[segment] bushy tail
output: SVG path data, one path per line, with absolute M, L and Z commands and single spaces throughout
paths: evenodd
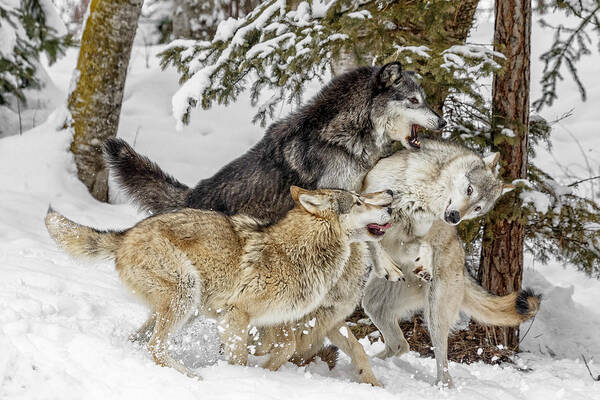
M 147 158 L 137 153 L 125 141 L 115 138 L 110 138 L 104 144 L 104 157 L 112 175 L 123 190 L 142 210 L 156 213 L 172 209 L 185 207 L 190 189 L 160 169 L 158 165 Z
M 477 321 L 482 324 L 500 326 L 517 326 L 521 323 L 534 316 L 538 312 L 541 299 L 541 295 L 535 293 L 530 289 L 526 289 L 519 292 L 515 292 L 504 296 L 496 296 L 489 293 L 485 290 L 465 271 L 465 294 L 462 307 L 462 310 L 469 314 Z
M 49 233 L 59 246 L 74 257 L 87 259 L 114 258 L 116 252 L 122 243 L 124 232 L 105 231 L 101 231 L 75 223 L 55 211 L 49 207 L 45 220 L 46 226 Z
M 338 348 L 332 345 L 328 345 L 323 347 L 317 352 L 316 356 L 320 357 L 322 361 L 324 361 L 328 366 L 330 370 L 336 366 L 338 359 Z

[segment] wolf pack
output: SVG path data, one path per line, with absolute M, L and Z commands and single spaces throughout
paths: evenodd
M 350 356 L 360 383 L 381 386 L 370 365 L 369 358 L 345 321 L 359 305 L 383 335 L 385 348 L 377 357 L 398 357 L 410 349 L 398 321 L 422 310 L 429 331 L 437 367 L 436 383 L 452 387 L 447 358 L 448 336 L 461 310 L 483 325 L 516 326 L 537 314 L 541 298 L 529 289 L 499 297 L 486 292 L 465 269 L 465 253 L 455 227 L 462 221 L 485 215 L 502 195 L 514 187 L 498 178 L 499 153 L 483 156 L 456 143 L 419 137 L 419 128 L 439 132 L 447 122 L 430 107 L 414 73 L 394 62 L 379 66 L 357 68 L 334 78 L 303 106 L 269 127 L 263 138 L 247 152 L 192 188 L 181 183 L 119 138 L 105 142 L 104 157 L 112 178 L 137 207 L 150 215 L 128 230 L 104 231 L 75 223 L 49 207 L 45 221 L 49 233 L 59 246 L 73 256 L 88 259 L 112 258 L 122 282 L 151 308 L 146 322 L 129 339 L 146 344 L 156 363 L 200 379 L 200 375 L 169 355 L 169 342 L 176 330 L 193 318 L 201 316 L 215 320 L 224 355 L 231 364 L 247 365 L 249 354 L 266 357 L 263 367 L 275 371 L 288 361 L 303 366 L 318 357 L 334 367 L 338 349 Z M 393 152 L 399 141 L 405 149 Z

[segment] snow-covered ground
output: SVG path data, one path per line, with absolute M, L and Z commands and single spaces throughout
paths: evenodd
M 388 360 L 371 359 L 375 374 L 386 387 L 382 389 L 359 384 L 347 357 L 343 356 L 332 372 L 320 361 L 302 369 L 287 363 L 279 372 L 231 366 L 220 360 L 213 325 L 195 320 L 176 338 L 173 351 L 190 366 L 198 369 L 204 380 L 200 382 L 154 364 L 146 350 L 128 341 L 127 336 L 143 322 L 147 311 L 143 305 L 121 285 L 111 263 L 84 264 L 73 260 L 57 248 L 44 229 L 43 218 L 49 203 L 72 219 L 101 228 L 125 228 L 143 217 L 127 204 L 109 205 L 94 201 L 76 177 L 73 161 L 68 150 L 70 138 L 66 132 L 57 129 L 65 111 L 57 110 L 45 124 L 23 134 L 0 139 L 0 399 L 105 399 L 164 398 L 249 399 L 340 398 L 471 399 L 600 399 L 600 383 L 592 381 L 579 355 L 586 355 L 595 374 L 600 373 L 600 314 L 596 303 L 600 297 L 600 283 L 557 263 L 542 265 L 528 258 L 525 282 L 544 293 L 545 301 L 522 345 L 526 351 L 517 358 L 516 365 L 499 366 L 450 364 L 457 388 L 452 391 L 431 386 L 435 376 L 435 360 L 412 353 Z M 191 125 L 176 133 L 171 115 L 171 96 L 177 89 L 177 74 L 171 70 L 161 72 L 153 55 L 160 48 L 136 46 L 133 53 L 118 134 L 188 185 L 215 172 L 219 167 L 240 154 L 259 139 L 264 129 L 249 123 L 253 112 L 246 98 L 230 106 L 194 111 Z M 558 163 L 583 177 L 589 172 L 582 153 L 587 155 L 593 172 L 600 171 L 600 153 L 593 151 L 600 142 L 598 133 L 600 89 L 590 86 L 588 103 L 581 103 L 574 87 L 563 87 L 558 104 L 543 113 L 552 118 L 574 107 L 574 116 L 560 123 L 554 135 L 555 150 L 552 155 L 540 151 L 539 164 L 556 172 L 567 184 L 572 179 Z M 48 70 L 57 87 L 66 92 L 77 55 L 74 50 Z M 600 57 L 595 56 L 580 66 L 585 80 L 593 84 Z M 489 36 L 489 21 L 482 21 L 473 41 Z M 381 350 L 383 343 L 363 341 L 369 355 Z M 537 55 L 545 48 L 547 38 L 535 40 L 533 48 Z M 533 83 L 539 76 L 539 66 L 534 64 Z M 579 145 L 568 134 L 569 130 L 577 137 Z M 529 321 L 523 325 L 523 333 L 529 329 Z M 253 358 L 252 366 L 261 361 Z

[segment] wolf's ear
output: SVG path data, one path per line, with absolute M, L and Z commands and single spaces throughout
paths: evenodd
M 515 189 L 516 187 L 515 185 L 511 184 L 504 183 L 502 186 L 502 195 L 511 191 Z
M 484 157 L 483 160 L 484 163 L 489 169 L 494 170 L 496 167 L 500 159 L 500 153 L 498 152 L 494 152 Z
M 314 214 L 327 208 L 330 206 L 330 201 L 328 196 L 312 191 L 301 188 L 297 186 L 290 186 L 290 192 L 292 197 L 295 203 L 299 205 L 303 208 L 309 213 Z
M 299 198 L 300 194 L 305 193 L 308 191 L 304 189 L 294 185 L 293 184 L 290 188 L 290 193 L 294 201 L 297 203 L 299 202 Z
M 391 62 L 381 67 L 376 76 L 376 87 L 380 90 L 384 89 L 391 86 L 399 80 L 402 76 L 402 65 L 398 62 Z
M 315 194 L 314 192 L 306 191 L 305 193 L 301 193 L 298 198 L 298 204 L 308 212 L 312 214 L 318 214 L 322 211 L 330 207 L 330 201 L 328 196 L 320 194 Z

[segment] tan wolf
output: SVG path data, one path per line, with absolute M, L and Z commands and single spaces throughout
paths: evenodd
M 151 216 L 128 230 L 117 232 L 105 232 L 77 224 L 50 209 L 46 217 L 46 228 L 58 244 L 73 256 L 114 258 L 119 275 L 123 283 L 144 299 L 151 308 L 151 315 L 137 333 L 142 337 L 152 332 L 148 345 L 156 364 L 172 367 L 185 374 L 196 376 L 193 372 L 172 358 L 167 350 L 170 335 L 196 312 L 217 320 L 220 334 L 229 362 L 246 365 L 248 325 L 265 326 L 295 321 L 316 309 L 340 277 L 351 252 L 351 245 L 356 242 L 380 240 L 390 226 L 392 197 L 387 191 L 361 196 L 347 191 L 322 189 L 309 191 L 292 185 L 290 192 L 296 205 L 280 222 L 269 225 L 243 215 L 229 217 L 214 211 L 188 209 Z M 294 337 L 290 335 L 286 337 L 293 346 Z

